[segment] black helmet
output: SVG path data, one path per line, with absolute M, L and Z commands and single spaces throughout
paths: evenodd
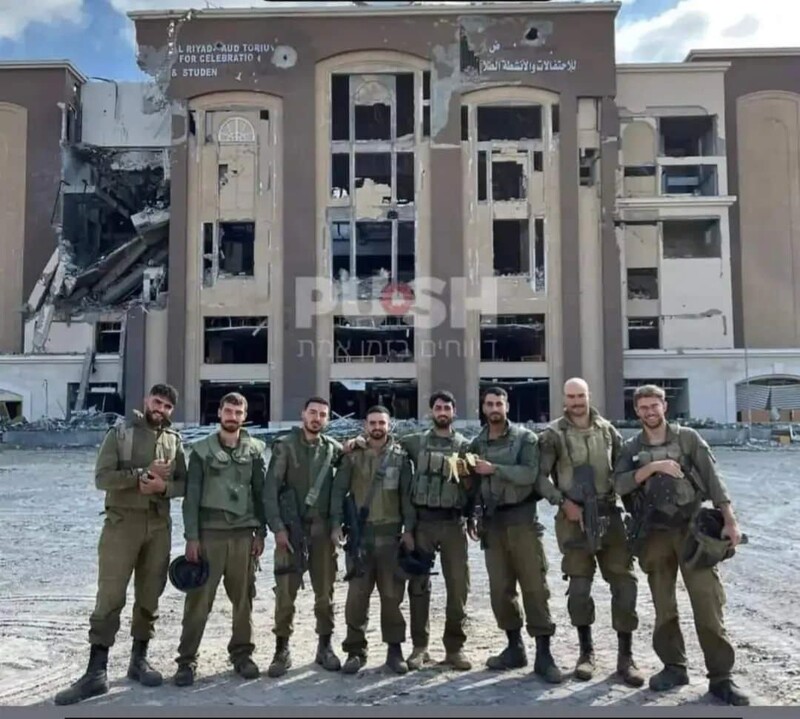
M 724 519 L 721 511 L 717 509 L 701 508 L 695 515 L 691 523 L 684 547 L 683 560 L 688 567 L 699 569 L 712 567 L 725 560 L 734 556 L 735 550 L 728 539 L 722 537 L 722 530 L 724 526 Z M 743 542 L 748 541 L 743 536 Z
M 207 581 L 209 574 L 209 566 L 207 560 L 201 557 L 198 563 L 189 562 L 183 554 L 175 558 L 170 564 L 168 572 L 169 581 L 180 591 L 185 592 L 201 587 Z
M 399 548 L 398 559 L 398 563 L 402 571 L 411 576 L 428 576 L 435 573 L 432 570 L 435 563 L 436 554 L 433 552 L 426 552 L 417 548 L 412 551 L 408 550 L 405 545 L 401 543 Z

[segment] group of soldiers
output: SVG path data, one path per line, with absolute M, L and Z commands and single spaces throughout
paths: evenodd
M 158 603 L 168 578 L 186 593 L 174 684 L 187 687 L 195 681 L 199 646 L 221 580 L 232 606 L 232 634 L 227 648 L 234 671 L 247 680 L 261 675 L 255 662 L 252 617 L 257 571 L 268 531 L 274 535 L 274 652 L 267 676 L 280 677 L 292 667 L 291 647 L 297 595 L 307 574 L 312 585 L 317 638 L 316 663 L 327 670 L 354 674 L 366 665 L 369 602 L 376 585 L 380 600 L 380 624 L 388 668 L 399 675 L 429 664 L 431 572 L 437 553 L 445 586 L 444 665 L 465 672 L 474 666 L 465 652 L 468 596 L 470 592 L 468 540 L 479 542 L 484 552 L 492 611 L 508 645 L 485 662 L 488 669 L 509 670 L 529 664 L 522 628 L 535 640 L 534 673 L 553 684 L 565 679 L 550 650 L 555 626 L 549 607 L 548 564 L 536 508 L 541 498 L 558 507 L 555 528 L 564 579 L 568 581 L 568 614 L 577 634 L 578 656 L 573 676 L 587 681 L 595 674 L 593 578 L 597 567 L 610 588 L 612 624 L 618 638 L 617 675 L 624 683 L 639 688 L 646 680 L 633 659 L 632 638 L 638 626 L 635 557 L 648 579 L 655 611 L 653 648 L 664 667 L 648 680 L 651 690 L 664 691 L 688 683 L 686 651 L 678 617 L 676 581 L 679 568 L 690 599 L 711 693 L 726 704 L 749 705 L 748 695 L 733 682 L 734 651 L 723 624 L 724 591 L 717 566 L 743 539 L 728 494 L 709 447 L 696 431 L 668 422 L 664 390 L 651 384 L 637 388 L 633 401 L 642 429 L 627 441 L 593 408 L 587 383 L 576 377 L 564 385 L 564 413 L 539 434 L 508 420 L 508 394 L 500 387 L 487 388 L 480 402 L 486 424 L 472 441 L 455 431 L 456 403 L 452 393 L 438 390 L 429 399 L 432 426 L 422 433 L 394 437 L 389 410 L 379 405 L 368 409 L 363 434 L 341 443 L 325 434 L 331 408 L 322 396 L 306 400 L 300 425 L 275 441 L 267 464 L 265 443 L 246 432 L 247 399 L 233 392 L 220 400 L 218 431 L 191 446 L 188 462 L 179 435 L 169 421 L 178 399 L 174 387 L 156 384 L 145 399 L 144 412 L 108 431 L 96 463 L 96 486 L 106 492 L 104 524 L 98 546 L 98 593 L 89 628 L 90 656 L 85 674 L 55 697 L 56 704 L 70 704 L 107 692 L 107 658 L 117 633 L 131 575 L 135 586 L 129 678 L 151 687 L 164 682 L 146 657 L 158 615 Z M 335 622 L 334 592 L 338 551 L 344 546 L 347 588 L 343 663 L 332 645 Z M 181 496 L 186 554 L 170 563 L 170 499 Z M 412 653 L 403 656 L 407 625 L 400 607 L 408 591 Z M 700 508 L 707 499 L 715 508 Z

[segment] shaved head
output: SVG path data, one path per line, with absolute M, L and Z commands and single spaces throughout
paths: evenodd
M 590 394 L 588 383 L 583 379 L 579 377 L 574 377 L 567 380 L 564 385 L 564 405 L 565 413 L 571 418 L 583 418 L 589 415 L 590 401 Z

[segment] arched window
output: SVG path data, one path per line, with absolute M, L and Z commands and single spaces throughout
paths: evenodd
M 220 127 L 218 134 L 218 139 L 219 143 L 250 143 L 255 142 L 255 131 L 253 126 L 247 118 L 239 117 L 231 117 L 224 122 Z

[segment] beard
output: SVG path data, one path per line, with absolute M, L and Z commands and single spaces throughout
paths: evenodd
M 232 433 L 238 431 L 242 427 L 242 423 L 234 420 L 229 420 L 221 423 L 222 428 L 227 432 Z
M 322 429 L 322 424 L 317 421 L 312 421 L 310 422 L 304 422 L 304 429 L 308 432 L 315 435 L 320 433 Z
M 148 409 L 145 412 L 145 418 L 148 424 L 152 426 L 160 426 L 164 423 L 165 419 L 164 415 L 160 412 L 155 412 Z
M 444 416 L 439 417 L 434 417 L 433 420 L 435 425 L 440 428 L 446 428 L 452 425 L 452 418 Z
M 380 440 L 386 437 L 387 431 L 380 429 L 374 429 L 369 432 L 370 438 L 376 440 Z

